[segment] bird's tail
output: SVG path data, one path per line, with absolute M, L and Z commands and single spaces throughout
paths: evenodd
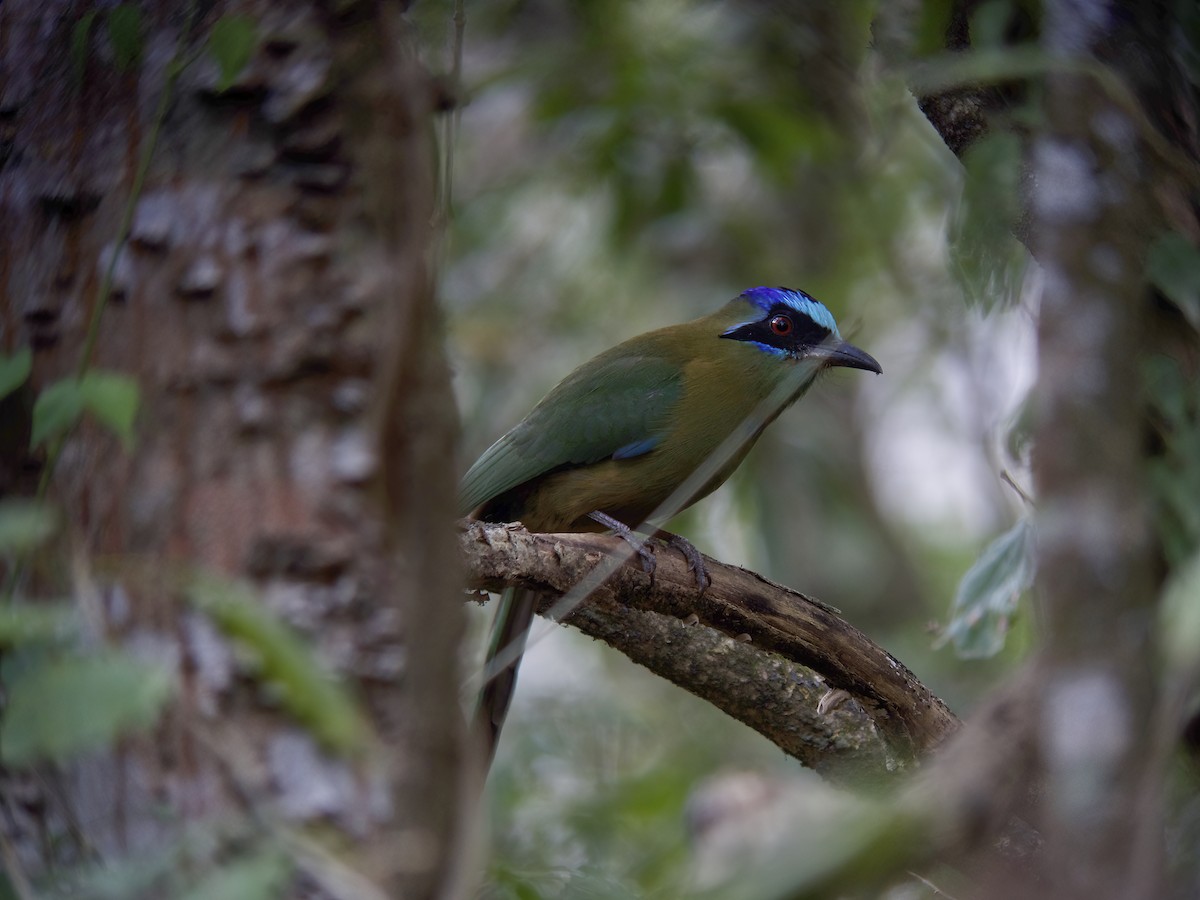
M 485 678 L 476 712 L 476 730 L 483 736 L 489 765 L 495 751 L 501 730 L 509 709 L 514 691 L 518 671 L 537 601 L 536 591 L 511 587 L 501 593 L 485 665 Z M 506 660 L 494 671 L 494 662 L 502 653 Z

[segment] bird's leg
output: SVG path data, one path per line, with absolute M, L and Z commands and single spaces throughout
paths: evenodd
M 656 567 L 656 562 L 653 552 L 645 541 L 639 538 L 630 526 L 599 510 L 589 513 L 589 518 L 604 526 L 626 541 L 637 553 L 641 559 L 643 570 L 648 574 L 653 574 Z
M 699 594 L 703 594 L 712 582 L 702 555 L 689 540 L 679 535 L 656 528 L 651 536 L 660 537 L 668 546 L 678 550 L 684 557 L 696 580 Z M 608 528 L 621 537 L 634 547 L 642 558 L 644 571 L 653 574 L 656 565 L 653 554 L 647 542 L 638 538 L 634 529 L 605 513 L 597 510 L 589 514 L 590 518 Z

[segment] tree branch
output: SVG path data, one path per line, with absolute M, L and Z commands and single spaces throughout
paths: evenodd
M 807 765 L 835 774 L 881 772 L 907 766 L 941 743 L 960 724 L 954 714 L 903 665 L 825 605 L 749 571 L 705 558 L 712 584 L 702 596 L 697 593 L 694 576 L 678 553 L 662 552 L 652 578 L 628 560 L 563 619 L 748 724 Z M 601 561 L 625 549 L 621 538 L 597 534 L 531 534 L 518 525 L 492 525 L 471 521 L 460 536 L 469 587 L 494 591 L 515 584 L 557 597 L 571 589 Z M 829 688 L 846 690 L 863 710 L 861 716 L 848 707 L 831 716 L 815 709 Z M 737 640 L 732 642 L 684 622 L 696 621 Z M 871 724 L 887 744 L 887 751 L 870 734 Z M 827 686 L 797 667 L 809 667 Z

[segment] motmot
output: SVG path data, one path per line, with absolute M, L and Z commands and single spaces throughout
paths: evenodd
M 678 491 L 732 435 L 749 425 L 744 441 L 670 506 L 672 515 L 712 492 L 732 474 L 769 423 L 804 394 L 823 369 L 845 367 L 881 373 L 881 366 L 872 356 L 842 339 L 831 311 L 807 293 L 782 287 L 757 287 L 748 289 L 708 316 L 634 337 L 584 363 L 549 392 L 528 415 L 486 450 L 464 475 L 460 489 L 460 512 L 488 522 L 520 522 L 531 531 L 553 533 L 613 529 L 628 539 Z M 536 592 L 510 587 L 501 594 L 488 653 L 488 663 L 476 717 L 490 760 L 510 704 L 521 654 L 537 602 Z M 708 580 L 698 553 L 684 540 L 675 538 L 695 571 L 700 591 Z M 492 665 L 502 651 L 506 660 Z

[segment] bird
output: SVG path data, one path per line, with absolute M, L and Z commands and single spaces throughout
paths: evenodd
M 486 522 L 520 523 L 532 532 L 547 533 L 615 530 L 628 539 L 686 482 L 689 490 L 668 512 L 673 515 L 712 492 L 730 476 L 768 425 L 807 391 L 821 370 L 840 366 L 882 374 L 881 365 L 869 354 L 842 339 L 833 315 L 823 304 L 802 290 L 763 286 L 747 289 L 709 315 L 633 337 L 580 365 L 546 395 L 526 416 L 485 451 L 460 480 L 459 513 Z M 485 678 L 475 716 L 490 766 L 514 690 L 520 658 L 537 603 L 536 592 L 511 586 L 500 595 L 488 650 Z M 687 481 L 728 438 L 749 424 L 744 441 L 695 486 Z M 699 555 L 686 540 L 678 539 L 703 591 L 707 580 Z

